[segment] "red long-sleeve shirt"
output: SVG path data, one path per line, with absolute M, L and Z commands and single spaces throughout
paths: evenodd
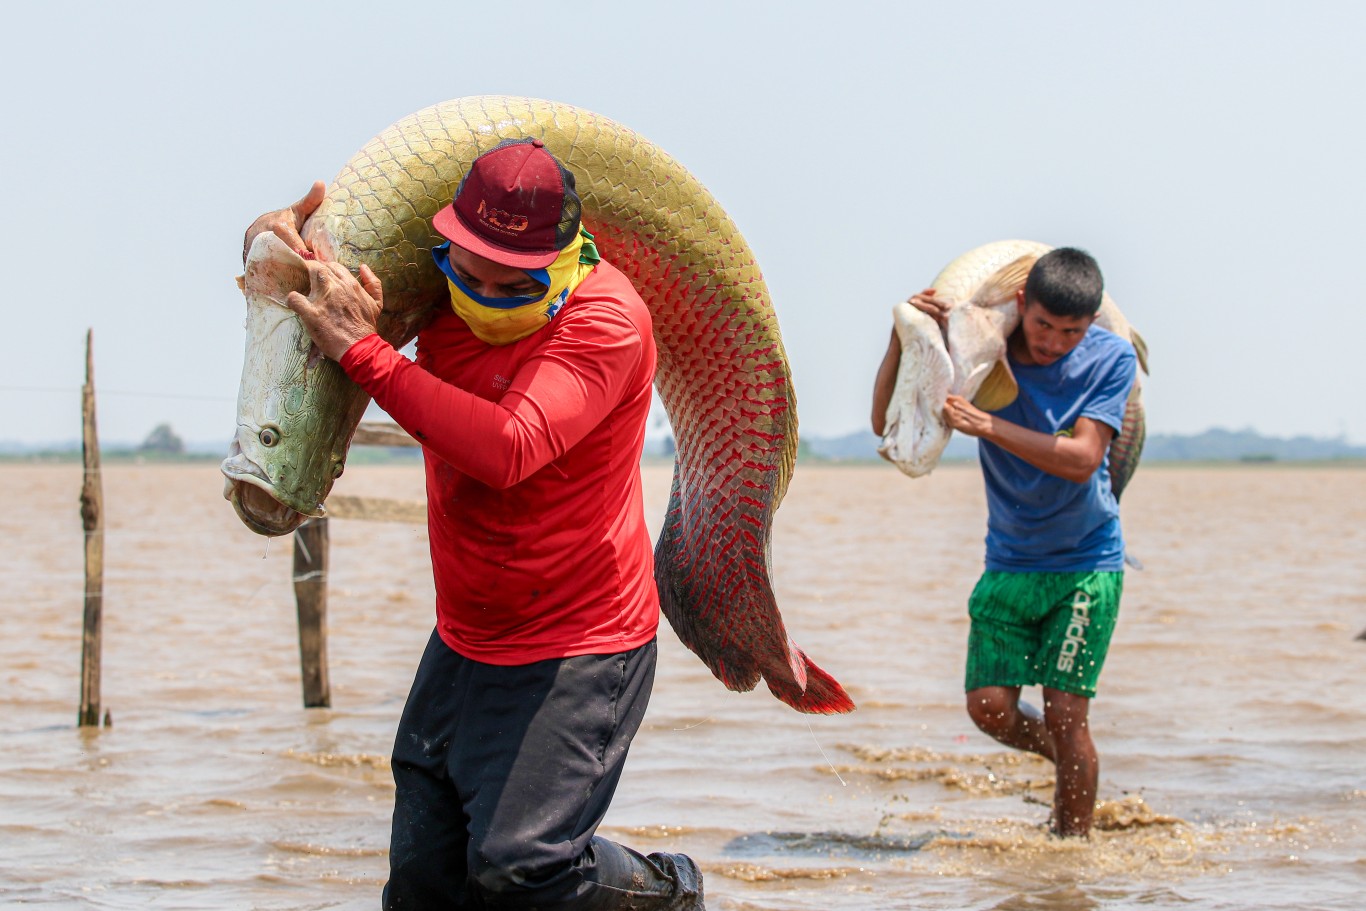
M 491 664 L 512 665 L 553 658 L 624 651 L 646 643 L 656 634 L 659 612 L 648 533 L 644 523 L 639 466 L 656 360 L 649 313 L 636 291 L 619 271 L 602 261 L 576 289 L 548 327 L 510 345 L 493 346 L 480 341 L 454 312 L 444 311 L 419 335 L 416 364 L 374 334 L 354 344 L 341 359 L 342 368 L 400 425 L 423 444 L 426 465 L 429 525 L 439 635 L 458 654 Z

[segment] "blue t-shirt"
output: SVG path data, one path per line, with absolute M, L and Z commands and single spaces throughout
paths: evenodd
M 979 453 L 985 480 L 988 509 L 987 570 L 1023 572 L 1067 572 L 1123 570 L 1124 547 L 1116 499 L 1112 493 L 1107 456 L 1085 484 L 1072 482 L 1047 473 L 988 441 L 979 440 Z M 1010 362 L 1020 389 L 1016 401 L 993 414 L 1029 429 L 1053 435 L 1070 434 L 1079 417 L 1094 419 L 1121 431 L 1127 398 L 1136 377 L 1137 359 L 1131 343 L 1093 324 L 1075 349 L 1052 364 L 1028 366 Z

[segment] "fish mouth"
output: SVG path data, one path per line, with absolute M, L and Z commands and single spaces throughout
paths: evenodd
M 301 511 L 285 503 L 265 470 L 246 455 L 238 442 L 234 439 L 228 457 L 219 467 L 225 478 L 224 497 L 230 501 L 242 522 L 255 533 L 273 537 L 291 533 L 308 519 L 325 516 L 325 510 L 319 505 L 310 510 Z

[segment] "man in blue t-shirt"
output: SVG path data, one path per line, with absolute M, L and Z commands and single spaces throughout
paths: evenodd
M 1020 324 L 1008 339 L 1007 356 L 1020 390 L 1014 403 L 988 414 L 960 396 L 949 395 L 943 412 L 949 427 L 978 438 L 988 506 L 985 571 L 971 597 L 966 684 L 968 713 L 979 728 L 1003 744 L 1039 754 L 1055 762 L 1056 782 L 1051 831 L 1061 836 L 1086 836 L 1093 820 L 1099 764 L 1088 726 L 1088 711 L 1117 616 L 1123 580 L 1124 545 L 1107 463 L 1108 446 L 1122 427 L 1126 401 L 1136 376 L 1137 358 L 1129 342 L 1092 324 L 1102 302 L 1103 280 L 1095 260 L 1083 251 L 1059 247 L 1039 258 L 1018 295 Z M 894 335 L 874 392 L 874 429 L 876 433 L 894 382 L 901 352 Z M 909 303 L 943 323 L 953 302 L 939 299 L 932 288 L 913 296 Z M 1022 686 L 1043 685 L 1043 712 L 1020 700 Z

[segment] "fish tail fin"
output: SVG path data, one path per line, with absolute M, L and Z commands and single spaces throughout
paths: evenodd
M 655 551 L 655 578 L 661 609 L 681 642 L 698 656 L 730 691 L 752 691 L 762 677 L 776 697 L 801 712 L 827 714 L 851 711 L 855 705 L 835 679 L 813 663 L 788 637 L 774 597 L 765 559 L 767 535 L 754 538 L 752 549 L 736 551 L 716 547 L 718 530 L 699 524 L 689 525 L 689 513 L 683 501 L 680 471 L 676 464 L 670 503 Z M 732 540 L 746 540 L 742 533 Z M 699 510 L 690 511 L 695 520 Z
M 1131 326 L 1130 329 L 1130 341 L 1134 348 L 1138 359 L 1139 366 L 1145 375 L 1149 375 L 1148 359 L 1149 355 L 1146 340 L 1140 335 L 1138 331 Z
M 1039 258 L 1038 254 L 1030 253 L 1019 257 L 1001 268 L 984 282 L 972 296 L 971 301 L 974 305 L 986 308 L 1000 306 L 1015 301 L 1016 292 L 1023 287 L 1030 271 Z
M 854 702 L 837 680 L 814 663 L 802 650 L 789 640 L 790 658 L 789 675 L 782 676 L 765 674 L 765 679 L 772 693 L 780 700 L 800 712 L 811 714 L 838 714 L 852 712 L 855 708 Z
M 1118 502 L 1137 469 L 1146 437 L 1146 422 L 1144 409 L 1136 386 L 1126 402 L 1125 414 L 1120 432 L 1111 443 L 1108 462 L 1112 492 Z

